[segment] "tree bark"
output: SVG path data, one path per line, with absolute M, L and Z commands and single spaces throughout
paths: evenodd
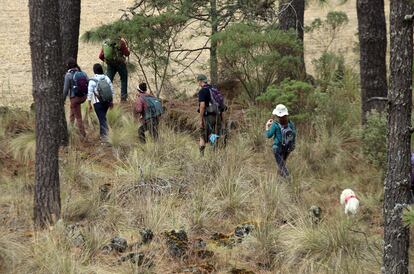
M 404 16 L 413 13 L 413 5 L 407 0 L 391 0 L 390 27 L 390 80 L 389 101 L 387 163 L 387 168 L 384 191 L 384 238 L 383 273 L 397 273 L 401 274 L 408 273 L 409 257 L 409 228 L 403 224 L 402 218 L 403 210 L 408 204 L 410 195 L 410 179 L 411 175 L 410 156 L 410 137 L 412 98 L 411 90 L 412 82 L 413 48 L 413 21 L 404 21 Z
M 306 78 L 306 70 L 304 58 L 304 22 L 305 0 L 280 0 L 279 5 L 279 29 L 287 31 L 293 29 L 297 34 L 299 40 L 302 44 L 301 62 L 301 66 L 300 68 L 302 76 Z
M 73 58 L 77 60 L 78 53 L 79 31 L 80 24 L 81 6 L 81 0 L 59 0 L 60 12 L 60 31 L 61 35 L 62 47 L 62 61 L 65 62 L 69 57 Z
M 43 228 L 59 219 L 61 206 L 60 199 L 59 171 L 58 158 L 58 151 L 60 143 L 59 124 L 59 120 L 61 116 L 62 95 L 61 88 L 62 83 L 61 66 L 61 42 L 59 20 L 59 6 L 58 1 L 50 0 L 29 0 L 30 30 L 30 40 L 32 67 L 33 95 L 35 103 L 36 131 L 36 149 L 34 207 L 34 223 L 37 228 Z
M 372 100 L 373 97 L 387 97 L 388 89 L 387 91 L 386 58 L 387 43 L 386 30 L 386 23 L 384 9 L 384 0 L 357 0 L 357 6 L 358 28 L 360 48 L 360 69 L 361 91 L 362 113 L 362 124 L 365 124 L 368 113 L 374 109 L 382 113 L 386 108 L 386 101 L 376 100 Z
M 218 78 L 218 67 L 217 46 L 217 41 L 214 39 L 211 40 L 210 57 L 210 71 L 211 83 L 213 84 L 217 84 Z M 210 5 L 211 11 L 210 9 L 211 21 L 211 36 L 214 36 L 217 32 L 218 34 L 218 21 L 217 4 L 216 0 L 210 0 Z
M 60 29 L 60 33 L 62 44 L 61 72 L 61 74 L 64 75 L 66 66 L 65 67 L 66 62 L 69 58 L 73 58 L 77 60 L 78 53 L 79 33 L 80 24 L 81 4 L 81 0 L 59 0 Z M 69 140 L 68 135 L 67 124 L 65 114 L 64 106 L 64 102 L 62 102 L 60 123 L 61 145 L 68 145 Z M 63 85 L 63 79 L 62 82 Z

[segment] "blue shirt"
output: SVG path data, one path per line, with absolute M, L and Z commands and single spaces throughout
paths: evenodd
M 282 137 L 281 126 L 279 123 L 275 122 L 273 122 L 270 128 L 265 133 L 266 137 L 269 138 L 274 138 L 274 142 L 273 147 L 280 148 L 282 144 Z M 294 122 L 289 121 L 288 124 L 291 129 L 292 129 L 294 137 L 294 143 L 296 139 L 296 129 L 293 123 Z

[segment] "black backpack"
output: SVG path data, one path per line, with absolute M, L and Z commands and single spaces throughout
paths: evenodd
M 290 153 L 291 152 L 295 149 L 295 138 L 293 130 L 291 126 L 291 125 L 290 121 L 286 127 L 284 127 L 279 123 L 277 123 L 279 126 L 281 130 L 282 138 L 282 149 L 285 151 Z
M 86 73 L 82 71 L 78 70 L 71 70 L 70 72 L 72 75 L 72 86 L 71 88 L 74 93 L 75 96 L 80 97 L 87 95 L 88 91 L 88 78 Z

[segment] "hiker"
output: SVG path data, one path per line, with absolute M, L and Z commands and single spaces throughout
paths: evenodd
M 200 73 L 196 79 L 199 86 L 201 88 L 198 93 L 199 109 L 198 107 L 199 117 L 200 138 L 199 145 L 200 155 L 203 156 L 206 145 L 206 143 L 216 144 L 222 129 L 223 113 L 226 108 L 224 104 L 224 100 L 222 96 L 218 90 L 214 87 L 208 83 L 208 79 L 206 75 Z
M 276 162 L 279 168 L 279 174 L 285 178 L 289 176 L 288 170 L 286 166 L 286 161 L 289 155 L 295 148 L 296 134 L 296 130 L 294 124 L 289 120 L 288 115 L 288 109 L 283 104 L 278 104 L 271 114 L 275 115 L 278 119 L 278 121 L 272 120 L 274 119 L 269 119 L 266 124 L 266 134 L 267 138 L 274 138 L 274 142 L 272 147 Z
M 107 71 L 106 73 L 112 83 L 116 73 L 118 73 L 120 77 L 121 83 L 121 102 L 125 102 L 128 97 L 127 86 L 128 88 L 128 72 L 126 62 L 126 57 L 130 56 L 130 52 L 125 39 L 119 37 L 116 39 L 110 39 L 104 42 L 100 53 L 99 58 L 107 64 Z
M 67 71 L 64 78 L 64 86 L 63 91 L 64 101 L 69 95 L 70 101 L 70 114 L 69 119 L 71 124 L 73 125 L 76 118 L 76 123 L 80 133 L 82 137 L 86 137 L 86 134 L 82 119 L 81 109 L 81 105 L 86 101 L 88 90 L 88 77 L 86 73 L 81 70 L 74 58 L 69 58 L 67 61 Z
M 145 132 L 149 131 L 154 140 L 157 141 L 159 137 L 158 131 L 159 119 L 163 112 L 163 108 L 161 103 L 159 99 L 147 93 L 147 83 L 140 83 L 137 88 L 138 93 L 136 102 L 135 107 L 135 112 L 139 117 L 141 121 L 141 125 L 138 130 L 138 136 L 141 143 L 146 143 Z
M 107 141 L 108 128 L 106 115 L 109 108 L 113 108 L 113 99 L 114 93 L 112 83 L 108 76 L 104 75 L 102 66 L 99 64 L 95 64 L 93 67 L 94 77 L 90 79 L 88 87 L 88 96 L 87 98 L 89 102 L 89 111 L 92 111 L 92 104 L 98 118 L 100 126 L 100 139 L 102 143 L 106 143 Z

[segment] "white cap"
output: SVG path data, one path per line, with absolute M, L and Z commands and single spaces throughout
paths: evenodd
M 278 104 L 274 110 L 273 110 L 272 114 L 278 116 L 278 117 L 282 117 L 288 115 L 288 110 L 286 106 L 282 104 Z

